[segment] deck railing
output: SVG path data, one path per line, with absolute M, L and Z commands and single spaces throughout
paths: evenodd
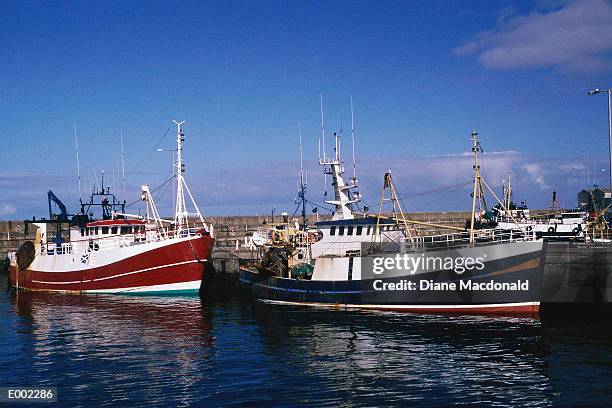
M 532 241 L 537 240 L 535 232 L 525 232 L 517 230 L 482 229 L 474 231 L 473 240 L 470 237 L 470 232 L 459 232 L 425 236 L 418 236 L 411 239 L 404 238 L 398 242 L 393 240 L 379 242 L 374 242 L 370 248 L 373 252 L 393 252 L 397 251 L 406 252 L 421 252 L 431 250 L 450 249 L 471 246 L 481 246 L 502 243 Z
M 521 218 L 517 218 L 513 219 L 509 217 L 500 217 L 496 218 L 496 222 L 502 222 L 512 224 L 535 224 L 539 225 L 556 224 L 563 224 L 567 225 L 578 224 L 582 224 L 587 222 L 586 219 L 577 217 L 575 218 L 540 218 L 532 217 L 528 219 Z
M 61 255 L 77 253 L 81 253 L 120 248 L 130 246 L 153 242 L 192 237 L 197 236 L 202 229 L 197 228 L 191 228 L 178 231 L 149 230 L 145 233 L 119 235 L 89 240 L 84 240 L 58 244 L 54 242 L 48 242 L 40 245 L 40 255 Z

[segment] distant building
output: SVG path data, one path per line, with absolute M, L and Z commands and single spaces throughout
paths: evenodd
M 578 204 L 580 208 L 589 212 L 600 211 L 606 209 L 611 204 L 612 200 L 612 195 L 608 189 L 592 188 L 594 189 L 584 189 L 578 193 L 577 197 L 578 199 Z M 612 214 L 612 208 L 607 210 L 607 214 Z

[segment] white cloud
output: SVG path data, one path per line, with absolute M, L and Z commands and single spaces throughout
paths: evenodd
M 424 157 L 362 157 L 357 164 L 357 173 L 365 203 L 374 209 L 379 201 L 384 171 L 391 170 L 400 196 L 406 197 L 405 204 L 408 211 L 466 210 L 470 204 L 471 182 L 473 178 L 473 160 L 470 151 L 462 154 L 440 155 Z M 191 182 L 198 187 L 201 199 L 209 213 L 228 215 L 230 208 L 239 208 L 239 213 L 252 213 L 268 211 L 275 205 L 278 211 L 292 211 L 295 207 L 293 202 L 297 189 L 297 163 L 287 162 L 278 162 L 273 165 L 255 168 L 226 169 Z M 516 200 L 521 202 L 526 196 L 533 208 L 545 208 L 554 188 L 569 207 L 574 206 L 577 192 L 586 186 L 588 160 L 583 158 L 540 158 L 513 151 L 496 152 L 485 152 L 481 157 L 482 175 L 496 194 L 501 195 L 501 185 L 511 171 Z M 312 164 L 308 167 L 309 179 L 308 197 L 312 202 L 323 203 L 323 178 L 318 167 Z M 219 188 L 219 183 L 223 183 L 222 173 L 228 182 L 227 186 Z M 328 193 L 332 193 L 332 187 L 328 186 Z M 352 167 L 347 164 L 347 171 Z
M 564 71 L 583 72 L 594 72 L 612 68 L 612 4 L 607 0 L 575 0 L 561 5 L 551 10 L 535 10 L 527 15 L 515 16 L 512 9 L 504 9 L 500 14 L 497 27 L 493 30 L 479 33 L 451 51 L 454 55 L 478 54 L 478 61 L 487 68 L 496 69 L 555 67 Z
M 536 163 L 527 163 L 523 165 L 523 168 L 534 183 L 542 189 L 546 189 L 550 188 L 546 183 L 540 165 Z

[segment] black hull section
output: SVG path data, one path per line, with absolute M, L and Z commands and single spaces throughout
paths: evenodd
M 247 270 L 241 270 L 240 280 L 243 284 L 249 285 L 254 296 L 265 300 L 322 306 L 349 307 L 388 310 L 407 311 L 479 313 L 537 313 L 539 309 L 543 263 L 542 251 L 519 255 L 485 263 L 484 269 L 480 271 L 467 271 L 460 275 L 452 271 L 443 270 L 389 278 L 372 279 L 349 281 L 317 281 L 289 279 L 270 276 Z M 434 284 L 442 284 L 442 288 L 435 289 Z M 389 284 L 395 285 L 391 291 Z M 484 288 L 488 283 L 491 288 Z
M 608 243 L 601 244 L 593 243 L 548 243 L 547 248 L 543 282 L 543 297 L 542 302 L 561 310 L 565 310 L 564 304 L 586 304 L 599 305 L 612 304 L 612 244 Z

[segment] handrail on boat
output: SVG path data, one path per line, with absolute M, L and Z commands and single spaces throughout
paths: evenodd
M 115 235 L 108 237 L 104 237 L 93 240 L 86 240 L 62 243 L 58 246 L 55 242 L 46 242 L 41 244 L 40 251 L 40 255 L 59 255 L 72 254 L 75 252 L 93 252 L 100 250 L 112 249 L 129 246 L 180 238 L 185 238 L 197 236 L 200 230 L 199 228 L 182 229 L 180 232 L 171 231 L 161 235 L 157 231 L 151 230 L 144 234 L 139 233 L 135 234 Z
M 414 237 L 410 245 L 403 245 L 401 238 L 399 242 L 395 241 L 379 242 L 374 243 L 370 250 L 381 251 L 398 251 L 396 247 L 399 243 L 399 252 L 418 252 L 437 249 L 446 249 L 475 246 L 480 246 L 493 244 L 517 242 L 531 242 L 537 240 L 536 232 L 525 232 L 518 230 L 482 229 L 475 231 L 474 242 L 471 242 L 469 232 L 462 232 L 423 236 Z

